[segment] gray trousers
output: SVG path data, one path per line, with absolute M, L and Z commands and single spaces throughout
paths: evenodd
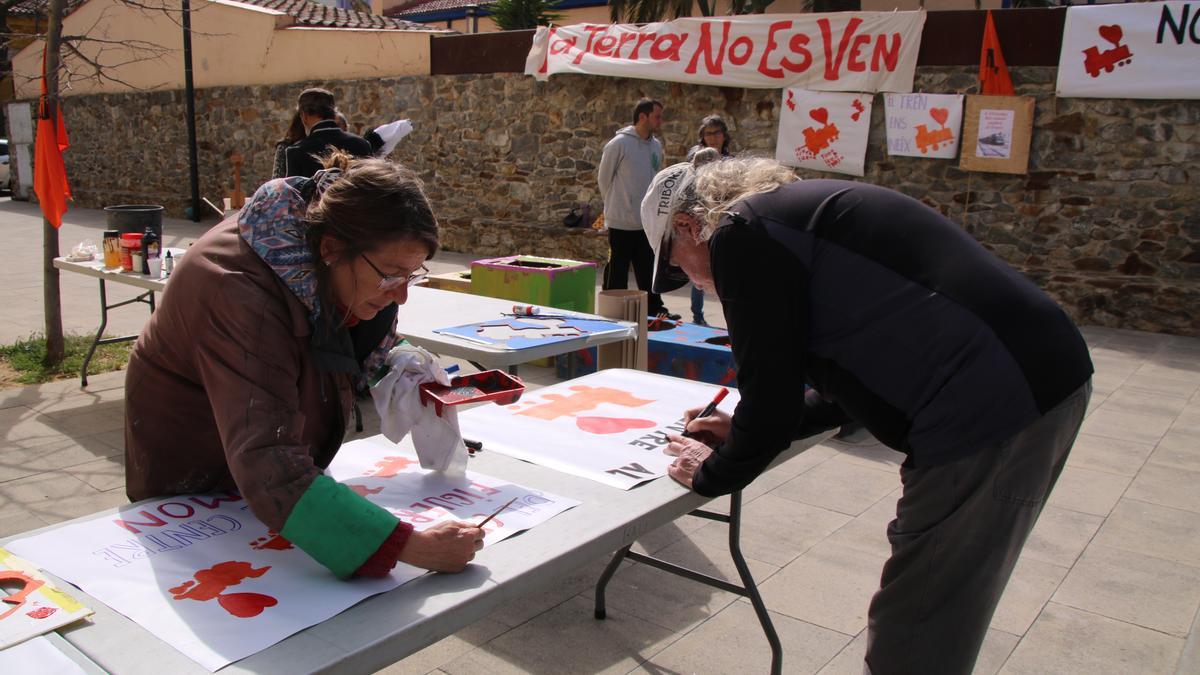
M 1022 548 L 1064 466 L 1085 415 L 1092 388 L 1090 380 L 1060 404 L 997 448 L 983 449 L 960 461 L 927 468 L 901 468 L 903 492 L 897 506 L 897 515 L 887 528 L 892 554 L 883 567 L 881 586 L 870 603 L 865 671 L 874 675 L 903 674 L 910 675 L 970 674 L 994 612 Z

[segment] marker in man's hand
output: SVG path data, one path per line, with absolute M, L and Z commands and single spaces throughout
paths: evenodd
M 714 397 L 712 401 L 701 410 L 694 419 L 700 419 L 712 415 L 721 401 L 725 398 L 728 393 L 728 388 L 722 387 Z M 693 434 L 685 430 L 681 435 L 684 438 L 693 438 Z

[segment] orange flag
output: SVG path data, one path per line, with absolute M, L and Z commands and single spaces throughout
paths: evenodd
M 35 153 L 34 178 L 34 189 L 45 219 L 57 228 L 61 226 L 63 214 L 67 211 L 67 201 L 72 198 L 67 178 L 62 153 L 70 146 L 63 119 L 60 102 L 56 109 L 56 120 L 49 119 L 48 110 L 48 92 L 45 76 L 45 53 L 43 63 L 42 95 L 40 100 Z
M 995 29 L 990 9 L 987 14 L 984 34 L 982 43 L 979 76 L 981 87 L 980 92 L 985 95 L 1014 96 L 1015 92 L 1006 65 Z

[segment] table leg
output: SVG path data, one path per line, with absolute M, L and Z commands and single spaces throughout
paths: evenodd
M 630 553 L 631 544 L 619 550 L 608 564 L 598 580 L 595 593 L 595 606 L 594 615 L 596 619 L 602 620 L 606 618 L 605 597 L 605 593 L 606 587 L 609 581 L 615 573 L 623 559 Z
M 156 305 L 154 291 L 148 291 L 130 299 L 110 305 L 107 303 L 106 284 L 105 279 L 99 279 L 99 290 L 101 313 L 101 323 L 94 339 L 88 350 L 81 367 L 81 386 L 86 387 L 88 368 L 96 350 L 99 345 L 116 343 L 137 340 L 138 334 L 111 338 L 103 338 L 108 319 L 108 310 L 120 307 L 137 302 L 149 304 L 151 315 L 155 310 Z
M 749 598 L 772 650 L 772 662 L 771 671 L 772 675 L 779 675 L 782 671 L 782 646 L 767 609 L 740 549 L 741 490 L 731 494 L 729 522 L 729 543 L 730 553 L 744 586 L 745 591 L 744 595 Z
M 99 345 L 107 324 L 107 311 L 106 284 L 104 279 L 99 279 L 99 290 L 101 313 L 101 322 L 94 339 L 82 363 L 81 370 L 81 387 L 87 387 L 87 377 L 88 367 L 96 349 Z
M 632 544 L 617 551 L 600 577 L 596 585 L 595 619 L 606 619 L 605 588 L 623 560 L 628 559 L 646 564 L 661 570 L 713 587 L 745 597 L 750 599 L 772 651 L 771 674 L 778 675 L 782 672 L 782 646 L 771 619 L 740 549 L 741 491 L 730 494 L 730 511 L 728 515 L 697 509 L 689 515 L 727 523 L 729 527 L 729 548 L 731 557 L 738 571 L 742 586 L 653 557 L 630 551 Z

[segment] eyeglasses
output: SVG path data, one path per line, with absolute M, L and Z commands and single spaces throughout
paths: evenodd
M 412 273 L 406 276 L 393 276 L 384 274 L 367 256 L 365 253 L 359 253 L 362 258 L 380 278 L 378 289 L 384 292 L 390 292 L 395 290 L 402 286 L 412 286 L 426 278 L 430 271 L 423 265 Z

